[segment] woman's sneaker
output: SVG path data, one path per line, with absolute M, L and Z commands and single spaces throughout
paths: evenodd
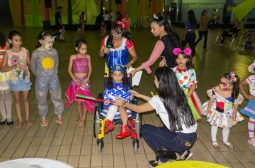
M 156 160 L 150 160 L 149 163 L 149 167 L 152 168 L 158 166 L 158 161 Z
M 181 155 L 179 160 L 189 160 L 193 155 L 193 153 L 188 150 L 187 150 Z

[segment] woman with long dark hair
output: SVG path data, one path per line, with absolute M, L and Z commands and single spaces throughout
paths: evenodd
M 146 73 L 150 73 L 152 72 L 150 68 L 150 66 L 154 64 L 158 59 L 162 55 L 162 59 L 159 66 L 161 67 L 164 66 L 169 66 L 167 67 L 172 68 L 176 65 L 175 62 L 175 57 L 172 52 L 174 48 L 175 48 L 179 47 L 180 41 L 178 36 L 173 30 L 171 26 L 170 22 L 164 15 L 160 13 L 161 14 L 154 15 L 151 21 L 151 32 L 156 38 L 157 36 L 160 38 L 156 43 L 152 52 L 148 60 L 143 63 L 137 68 L 131 72 L 133 76 L 137 71 L 139 71 L 144 69 L 148 72 Z
M 184 93 L 180 87 L 175 74 L 170 68 L 166 67 L 161 67 L 156 70 L 155 75 L 155 84 L 158 91 L 158 95 L 151 97 L 146 96 L 134 91 L 130 91 L 132 95 L 145 100 L 149 102 L 140 105 L 136 105 L 129 103 L 122 101 L 124 100 L 119 99 L 114 103 L 120 106 L 124 106 L 133 111 L 140 113 L 156 110 L 156 112 L 159 116 L 164 124 L 164 127 L 157 127 L 147 124 L 142 126 L 141 130 L 142 136 L 158 157 L 159 150 L 163 148 L 176 153 L 177 156 L 182 156 L 176 159 L 186 159 L 191 158 L 192 154 L 189 150 L 196 140 L 197 136 L 196 132 L 197 124 L 193 116 Z M 171 159 L 159 155 L 160 162 L 165 162 Z M 154 161 L 150 161 L 150 166 L 157 166 L 157 161 L 153 160 Z
M 194 56 L 195 52 L 195 43 L 196 37 L 195 30 L 197 25 L 197 21 L 193 10 L 189 10 L 188 13 L 188 19 L 185 23 L 185 27 L 184 40 L 182 42 L 182 46 L 185 47 L 188 42 L 190 49 L 191 47 L 192 52 L 192 56 Z

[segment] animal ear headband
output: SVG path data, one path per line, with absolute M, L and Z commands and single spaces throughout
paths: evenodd
M 186 48 L 183 50 L 182 50 L 179 48 L 174 48 L 173 53 L 173 54 L 177 56 L 178 55 L 181 53 L 182 53 L 188 56 L 191 55 L 192 51 L 190 48 Z

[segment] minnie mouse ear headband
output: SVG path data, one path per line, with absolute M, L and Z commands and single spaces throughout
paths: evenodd
M 173 54 L 177 56 L 178 55 L 181 53 L 186 54 L 184 55 L 190 56 L 192 52 L 193 51 L 189 48 L 184 48 L 186 49 L 182 50 L 179 48 L 174 48 L 173 50 Z
M 123 72 L 124 74 L 125 70 L 124 66 L 118 65 L 116 65 L 111 67 L 111 72 L 118 71 Z
M 249 64 L 248 71 L 251 73 L 255 73 L 255 61 L 254 59 L 254 64 L 253 62 L 250 66 Z

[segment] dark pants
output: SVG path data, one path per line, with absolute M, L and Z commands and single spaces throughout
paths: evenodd
M 189 33 L 189 30 L 186 34 L 184 41 L 182 42 L 182 46 L 185 47 L 188 42 L 190 49 L 191 47 L 192 52 L 192 56 L 194 56 L 195 52 L 195 41 L 196 37 L 195 32 L 191 31 Z
M 208 31 L 199 31 L 199 37 L 195 43 L 196 46 L 201 40 L 204 35 L 204 40 L 203 49 L 206 49 L 207 47 L 207 43 Z
M 148 144 L 156 154 L 157 155 L 158 155 L 157 150 L 163 147 L 164 148 L 170 151 L 176 152 L 181 154 L 182 153 L 190 148 L 192 146 L 187 146 L 187 144 L 194 144 L 197 138 L 197 134 L 195 133 L 186 134 L 178 132 L 172 132 L 166 127 L 155 127 L 151 125 L 146 124 L 141 127 L 141 132 L 143 137 Z M 167 161 L 165 158 L 159 158 L 162 162 Z

